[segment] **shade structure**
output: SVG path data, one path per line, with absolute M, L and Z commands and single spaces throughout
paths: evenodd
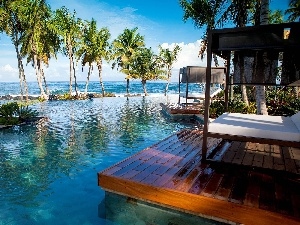
M 181 79 L 181 83 L 206 83 L 206 67 L 192 66 L 188 66 L 187 67 L 183 67 L 180 71 L 182 75 Z M 222 84 L 225 78 L 226 68 L 224 67 L 212 67 L 211 72 L 211 83 L 215 83 Z

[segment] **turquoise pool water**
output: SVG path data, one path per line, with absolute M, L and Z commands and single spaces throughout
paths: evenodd
M 33 107 L 49 119 L 34 125 L 17 126 L 12 128 L 0 130 L 0 225 L 25 224 L 70 224 L 74 225 L 103 224 L 109 225 L 116 223 L 105 219 L 104 198 L 104 191 L 97 184 L 97 173 L 111 165 L 159 141 L 177 131 L 186 127 L 194 127 L 194 124 L 186 124 L 168 121 L 163 117 L 159 104 L 168 101 L 163 97 L 136 97 L 134 98 L 107 98 L 82 101 L 57 101 L 41 103 Z

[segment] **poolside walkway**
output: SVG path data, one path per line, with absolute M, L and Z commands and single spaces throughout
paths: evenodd
M 278 152 L 278 147 L 273 145 L 269 146 L 237 142 L 229 142 L 212 138 L 208 139 L 210 160 L 206 163 L 201 163 L 202 131 L 196 130 L 183 130 L 136 154 L 99 173 L 98 174 L 98 184 L 107 191 L 153 203 L 223 222 L 234 224 L 300 224 L 300 190 L 299 159 L 292 154 L 295 165 L 295 169 L 290 169 L 291 162 L 285 154 L 291 151 L 297 156 L 297 150 L 281 148 Z M 264 151 L 274 153 L 272 160 L 264 156 L 269 154 Z M 260 164 L 256 155 L 262 155 Z M 283 159 L 278 164 L 277 157 Z

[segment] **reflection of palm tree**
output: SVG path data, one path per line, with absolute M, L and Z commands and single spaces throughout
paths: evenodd
M 105 120 L 106 119 L 101 116 L 101 112 L 96 113 L 95 115 L 93 112 L 89 113 L 89 117 L 84 119 L 84 122 L 80 124 L 83 128 L 80 132 L 82 135 L 82 139 L 84 139 L 84 145 L 83 147 L 89 151 L 94 152 L 99 152 L 106 149 L 109 142 L 109 129 Z
M 134 146 L 134 145 L 141 136 L 141 134 L 146 132 L 147 131 L 149 122 L 150 122 L 152 117 L 151 114 L 151 110 L 149 107 L 145 97 L 143 97 L 140 105 L 132 104 L 128 98 L 125 105 L 121 110 L 121 112 L 120 125 L 122 134 L 121 135 L 120 140 L 124 145 L 129 146 Z

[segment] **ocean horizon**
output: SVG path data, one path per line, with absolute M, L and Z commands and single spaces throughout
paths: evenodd
M 117 96 L 121 96 L 126 94 L 126 81 L 103 81 L 106 94 L 107 93 L 112 93 Z M 20 95 L 20 86 L 19 82 L 0 82 L 0 96 L 11 95 Z M 69 81 L 48 81 L 47 84 L 50 94 L 61 94 L 69 92 Z M 146 84 L 146 88 L 149 95 L 164 94 L 165 89 L 167 82 L 149 82 Z M 140 81 L 130 81 L 129 86 L 129 93 L 133 95 L 143 95 L 144 93 L 142 85 Z M 28 88 L 28 94 L 32 96 L 41 94 L 37 82 L 27 82 Z M 101 93 L 100 81 L 89 81 L 88 92 L 90 93 Z M 170 82 L 168 90 L 168 94 L 179 94 L 179 87 L 178 82 Z M 198 84 L 189 84 L 189 92 L 194 92 L 199 93 L 203 92 L 203 86 Z M 78 81 L 78 91 L 82 93 L 85 91 L 86 81 Z M 186 84 L 180 84 L 180 92 L 184 92 L 186 89 Z M 75 86 L 73 83 L 73 91 L 75 91 Z

